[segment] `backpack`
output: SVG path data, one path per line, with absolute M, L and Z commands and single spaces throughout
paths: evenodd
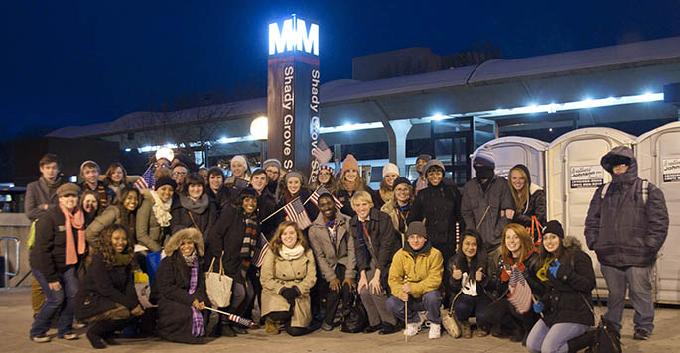
M 349 304 L 343 312 L 342 317 L 341 332 L 350 333 L 355 333 L 362 332 L 368 325 L 368 321 L 367 314 L 359 297 L 359 294 L 355 290 L 351 290 Z

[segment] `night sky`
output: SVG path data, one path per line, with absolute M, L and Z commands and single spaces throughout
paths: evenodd
M 501 48 L 503 58 L 515 58 L 592 48 L 680 35 L 680 0 L 638 1 L 535 1 L 377 1 L 118 1 L 37 1 L 19 0 L 0 3 L 0 117 L 5 137 L 48 132 L 58 127 L 109 121 L 133 111 L 162 109 L 192 97 L 209 94 L 229 100 L 266 96 L 267 24 L 293 14 L 319 22 L 322 81 L 351 77 L 351 57 L 415 46 L 432 48 L 436 54 L 445 55 L 469 49 L 476 44 L 488 43 Z

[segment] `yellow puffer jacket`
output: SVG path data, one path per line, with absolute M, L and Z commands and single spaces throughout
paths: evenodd
M 415 298 L 419 298 L 428 292 L 439 289 L 442 281 L 443 265 L 443 258 L 441 252 L 435 248 L 434 249 L 429 242 L 425 244 L 425 250 L 421 252 L 414 258 L 411 252 L 402 247 L 394 256 L 389 271 L 388 281 L 392 295 L 397 296 L 403 293 L 402 287 L 404 283 L 408 282 L 410 289 L 410 295 Z

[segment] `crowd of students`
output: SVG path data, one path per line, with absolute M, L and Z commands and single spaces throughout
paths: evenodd
M 428 338 L 440 338 L 443 326 L 454 338 L 492 335 L 523 343 L 530 352 L 575 352 L 579 347 L 569 346 L 568 340 L 583 334 L 595 323 L 589 301 L 596 281 L 591 260 L 574 238 L 566 236 L 559 221 L 547 221 L 545 192 L 531 181 L 528 167 L 519 164 L 510 170 L 508 179 L 494 174 L 495 162 L 493 152 L 484 148 L 472 161 L 476 176 L 460 189 L 446 177 L 443 163 L 424 154 L 417 158 L 418 180 L 411 181 L 400 175 L 398 165 L 386 164 L 379 190 L 372 190 L 361 177 L 356 159 L 348 154 L 337 171 L 325 164 L 312 184 L 298 171 L 285 171 L 278 160 L 265 160 L 260 169 L 251 170 L 243 155 L 231 158 L 229 178 L 217 167 L 193 172 L 179 160 L 157 157 L 144 181 L 132 183 L 123 165 L 114 162 L 101 178 L 99 165 L 92 161 L 83 162 L 80 169 L 81 184 L 65 183 L 59 176 L 59 157 L 49 154 L 39 161 L 41 178 L 27 187 L 26 214 L 34 223 L 35 239 L 30 258 L 34 280 L 32 301 L 36 314 L 29 335 L 34 342 L 50 342 L 47 332 L 56 316 L 59 339 L 77 339 L 73 326 L 87 324 L 87 338 L 95 349 L 114 344 L 114 334 L 132 325 L 151 326 L 150 331 L 167 340 L 189 343 L 205 342 L 206 337 L 245 335 L 251 327 L 235 317 L 263 324 L 266 333 L 299 336 L 320 329 L 330 331 L 342 325 L 350 309 L 365 311 L 367 319 L 360 329 L 366 333 L 417 335 L 424 327 L 429 327 Z M 222 271 L 233 280 L 228 307 L 213 308 L 206 292 L 205 271 Z M 135 286 L 135 271 L 152 275 L 151 295 L 143 300 Z M 160 252 L 162 259 L 157 269 L 150 257 Z M 230 315 L 211 315 L 210 307 Z

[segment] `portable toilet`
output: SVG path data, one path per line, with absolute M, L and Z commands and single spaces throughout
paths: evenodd
M 548 143 L 533 138 L 513 136 L 508 136 L 495 139 L 487 142 L 482 145 L 472 154 L 473 160 L 479 150 L 486 147 L 490 148 L 493 152 L 496 160 L 495 169 L 496 174 L 507 178 L 510 169 L 517 164 L 524 164 L 529 170 L 532 183 L 536 184 L 542 187 L 545 187 L 545 152 L 548 147 Z M 475 175 L 474 169 L 471 175 Z
M 680 304 L 680 163 L 680 122 L 673 122 L 643 134 L 637 139 L 636 150 L 639 177 L 646 179 L 661 189 L 664 193 L 670 221 L 668 235 L 657 259 L 656 268 L 656 302 L 672 304 Z
M 556 219 L 562 223 L 565 230 L 565 234 L 573 236 L 580 240 L 585 248 L 584 224 L 591 199 L 597 187 L 611 180 L 609 173 L 600 166 L 600 159 L 613 148 L 622 145 L 632 147 L 636 137 L 615 129 L 600 127 L 594 127 L 575 130 L 558 137 L 548 146 L 546 164 L 546 191 L 548 220 Z M 587 251 L 593 260 L 598 281 L 598 288 L 605 288 L 598 261 L 594 252 Z

